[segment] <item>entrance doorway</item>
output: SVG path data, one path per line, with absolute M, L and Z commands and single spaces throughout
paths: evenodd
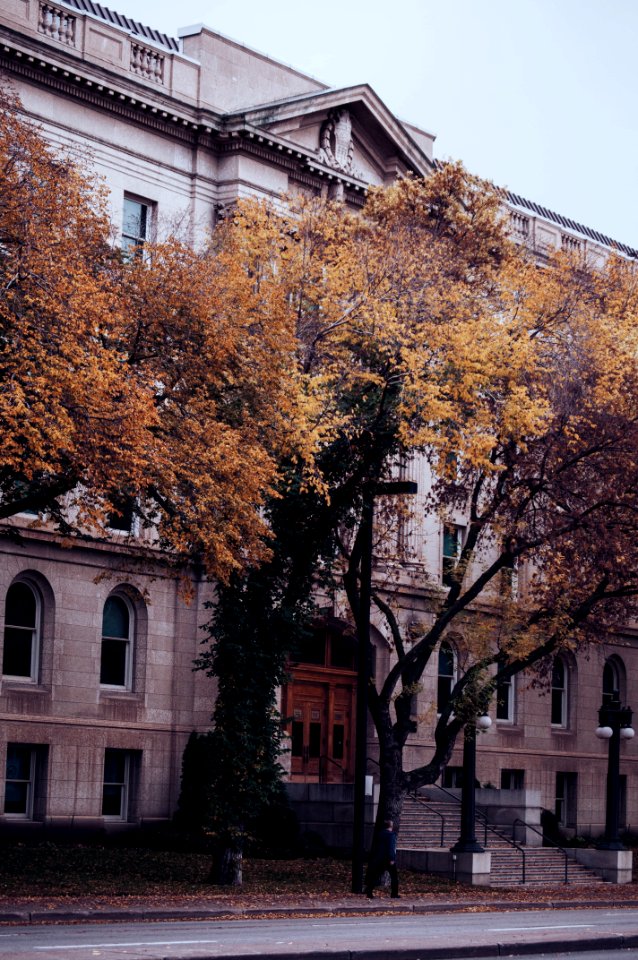
M 291 780 L 299 782 L 352 782 L 354 773 L 354 709 L 356 693 L 356 673 L 354 669 L 354 649 L 352 640 L 333 630 L 317 630 L 310 649 L 304 653 L 312 662 L 299 662 L 292 668 L 292 680 L 283 691 L 283 715 L 288 719 L 291 742 Z

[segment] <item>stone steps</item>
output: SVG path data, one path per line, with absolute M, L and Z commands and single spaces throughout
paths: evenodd
M 525 884 L 565 884 L 565 856 L 560 850 L 549 847 L 526 846 L 521 850 L 511 845 L 506 838 L 489 829 L 486 835 L 484 822 L 477 818 L 474 832 L 478 842 L 491 852 L 491 886 L 511 886 L 523 883 L 523 851 L 525 864 Z M 450 849 L 459 839 L 461 828 L 460 804 L 453 801 L 432 800 L 425 803 L 408 796 L 404 802 L 398 845 L 400 849 L 419 850 L 438 848 Z M 567 864 L 567 883 L 572 884 L 589 884 L 602 882 L 599 875 L 568 857 Z
M 565 858 L 560 849 L 525 847 L 525 884 L 565 884 Z M 508 849 L 493 849 L 491 860 L 491 885 L 498 886 L 516 885 L 523 882 L 523 857 L 521 852 L 513 847 Z M 589 885 L 602 882 L 600 876 L 568 856 L 567 865 L 567 883 L 572 884 L 582 884 Z

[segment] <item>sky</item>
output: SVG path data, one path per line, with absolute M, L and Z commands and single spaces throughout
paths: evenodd
M 336 87 L 368 82 L 393 113 L 437 135 L 434 154 L 440 159 L 461 159 L 472 172 L 638 249 L 638 0 L 400 0 L 318 0 L 130 0 L 104 0 L 105 5 L 176 37 L 178 28 L 200 23 Z

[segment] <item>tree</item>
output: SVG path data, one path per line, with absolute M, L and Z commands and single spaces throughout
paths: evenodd
M 636 352 L 637 286 L 634 266 L 613 260 L 599 273 L 566 258 L 541 268 L 508 240 L 497 194 L 485 184 L 451 164 L 425 182 L 406 180 L 387 190 L 372 191 L 361 216 L 319 203 L 302 203 L 280 218 L 281 246 L 276 272 L 297 319 L 298 353 L 315 458 L 284 463 L 278 498 L 268 503 L 274 561 L 234 585 L 237 592 L 261 602 L 246 603 L 243 625 L 267 638 L 272 612 L 292 623 L 314 589 L 345 590 L 355 622 L 360 615 L 361 509 L 380 481 L 395 475 L 402 462 L 421 457 L 431 476 L 426 508 L 445 517 L 454 508 L 465 515 L 467 536 L 448 572 L 446 589 L 426 579 L 422 584 L 429 611 L 421 628 L 401 605 L 401 559 L 386 534 L 379 546 L 373 602 L 393 641 L 395 657 L 388 675 L 369 685 L 369 706 L 378 735 L 381 769 L 380 819 L 399 819 L 404 793 L 438 778 L 465 723 L 486 709 L 500 681 L 541 664 L 563 647 L 575 648 L 605 635 L 634 610 L 638 571 L 634 531 L 636 503 Z M 435 751 L 418 769 L 404 770 L 404 749 L 414 725 L 410 704 L 439 641 L 454 629 L 466 637 L 467 667 L 435 725 Z M 234 226 L 249 235 L 266 215 L 261 207 L 246 208 Z M 525 593 L 515 598 L 511 586 L 516 565 L 528 570 Z M 284 632 L 276 657 L 278 671 L 289 639 Z M 221 608 L 212 635 L 221 636 L 224 613 Z
M 0 94 L 0 424 L 4 438 L 0 458 L 0 519 L 9 520 L 24 510 L 39 513 L 40 521 L 64 533 L 103 538 L 105 522 L 128 504 L 149 533 L 145 544 L 175 565 L 199 563 L 208 575 L 226 579 L 231 572 L 267 556 L 267 532 L 260 509 L 276 481 L 278 460 L 294 447 L 300 421 L 294 354 L 294 331 L 287 312 L 255 274 L 259 264 L 247 262 L 230 243 L 223 246 L 223 228 L 208 248 L 194 252 L 172 236 L 127 259 L 113 246 L 103 187 L 46 144 L 38 129 L 20 117 L 20 104 L 7 93 Z M 15 535 L 19 525 L 7 523 L 4 530 Z

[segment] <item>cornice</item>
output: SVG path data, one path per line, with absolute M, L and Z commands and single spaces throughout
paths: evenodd
M 313 153 L 291 146 L 275 138 L 245 130 L 220 135 L 216 140 L 216 149 L 220 156 L 240 152 L 261 159 L 285 169 L 291 177 L 307 186 L 320 190 L 323 185 L 341 185 L 349 200 L 354 203 L 363 202 L 370 184 L 322 164 Z
M 66 50 L 52 50 L 44 44 L 27 49 L 11 36 L 9 30 L 0 40 L 0 67 L 35 84 L 44 86 L 134 122 L 177 137 L 181 140 L 193 140 L 197 137 L 214 135 L 220 127 L 219 117 L 208 116 L 204 122 L 196 108 L 186 109 L 160 90 L 155 90 L 133 80 L 110 73 L 96 65 L 65 56 Z
M 64 50 L 52 49 L 47 45 L 29 37 L 31 46 L 27 47 L 21 35 L 19 41 L 8 28 L 4 28 L 0 41 L 0 68 L 35 85 L 56 91 L 62 95 L 185 143 L 204 146 L 220 155 L 241 151 L 284 169 L 298 180 L 303 176 L 308 185 L 320 190 L 323 184 L 340 185 L 351 201 L 356 203 L 366 195 L 369 184 L 365 181 L 329 167 L 318 159 L 317 152 L 300 147 L 241 120 L 236 115 L 226 117 L 177 102 L 163 91 L 151 89 L 144 85 L 106 70 L 98 65 L 73 58 Z

